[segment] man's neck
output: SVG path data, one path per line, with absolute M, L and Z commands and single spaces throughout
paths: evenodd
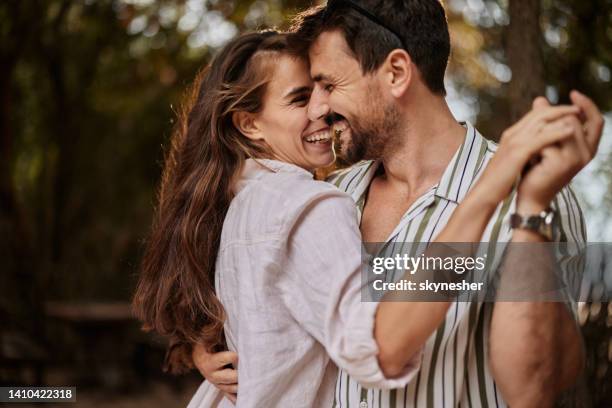
M 432 97 L 425 103 L 420 103 L 405 107 L 403 124 L 400 128 L 399 142 L 392 150 L 384 154 L 382 160 L 385 181 L 391 187 L 403 191 L 410 196 L 419 195 L 438 182 L 451 159 L 465 138 L 466 130 L 454 118 L 443 97 Z

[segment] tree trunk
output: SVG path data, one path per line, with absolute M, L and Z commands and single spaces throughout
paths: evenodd
M 531 109 L 532 102 L 535 97 L 544 95 L 545 90 L 544 73 L 544 64 L 541 47 L 541 33 L 539 20 L 540 16 L 540 0 L 509 0 L 509 12 L 510 22 L 506 29 L 505 36 L 505 51 L 509 67 L 512 72 L 508 95 L 510 110 L 509 124 L 516 122 L 519 118 Z

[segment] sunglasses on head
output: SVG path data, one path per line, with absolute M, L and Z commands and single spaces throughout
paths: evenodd
M 358 4 L 355 0 L 328 0 L 324 14 L 324 19 L 331 15 L 332 12 L 343 7 L 348 7 L 354 10 L 374 23 L 384 28 L 390 32 L 395 35 L 402 45 L 402 47 L 406 49 L 404 42 L 398 32 L 385 23 L 379 18 L 374 14 Z

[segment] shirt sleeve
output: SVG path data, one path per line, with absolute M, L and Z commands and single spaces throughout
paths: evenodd
M 378 347 L 374 339 L 374 320 L 378 302 L 361 302 L 361 240 L 353 199 L 339 191 L 330 189 L 310 198 L 296 213 L 288 228 L 287 257 L 283 270 L 285 279 L 282 290 L 289 311 L 312 336 L 322 343 L 333 361 L 365 387 L 382 388 L 397 388 L 405 386 L 414 376 L 420 366 L 421 352 L 417 353 L 410 361 L 401 375 L 395 378 L 385 378 L 378 363 Z
M 586 273 L 586 245 L 587 237 L 584 217 L 577 198 L 569 185 L 559 192 L 553 201 L 552 206 L 556 212 L 557 216 L 554 240 L 557 244 L 555 256 L 559 264 L 560 278 L 563 283 L 568 302 L 571 306 L 572 312 L 576 310 L 576 301 L 585 296 L 580 293 L 589 292 L 591 284 Z

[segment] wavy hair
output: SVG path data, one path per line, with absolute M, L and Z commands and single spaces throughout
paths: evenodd
M 262 141 L 254 141 L 244 136 L 234 125 L 232 117 L 235 112 L 261 112 L 267 83 L 274 72 L 275 57 L 285 54 L 296 56 L 288 46 L 286 34 L 270 31 L 240 35 L 225 46 L 208 67 L 202 70 L 184 101 L 165 161 L 152 230 L 147 242 L 133 303 L 134 313 L 144 324 L 144 330 L 153 330 L 170 338 L 170 346 L 166 356 L 165 369 L 176 374 L 192 368 L 191 348 L 194 343 L 202 343 L 210 352 L 224 347 L 224 309 L 215 293 L 214 275 L 223 222 L 233 196 L 232 189 L 246 159 L 271 157 L 268 147 Z

